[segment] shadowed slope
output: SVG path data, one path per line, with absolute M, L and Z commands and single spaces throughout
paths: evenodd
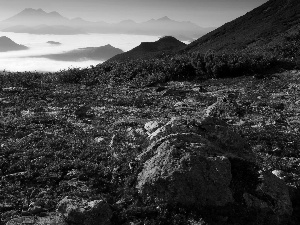
M 261 46 L 266 44 L 290 29 L 294 29 L 299 30 L 297 26 L 300 25 L 300 0 L 271 0 L 239 18 L 228 23 L 193 42 L 185 49 L 188 51 L 199 51 L 204 52 L 210 49 L 216 50 L 233 49 L 242 49 L 248 47 Z

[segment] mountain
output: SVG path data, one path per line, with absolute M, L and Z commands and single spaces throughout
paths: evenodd
M 150 35 L 155 36 L 173 36 L 183 41 L 191 41 L 202 36 L 215 28 L 203 28 L 190 22 L 179 22 L 171 19 L 166 16 L 158 19 L 154 19 L 141 23 L 137 23 L 130 19 L 122 21 L 118 23 L 111 24 L 104 22 L 90 22 L 78 17 L 73 19 L 69 19 L 56 12 L 52 12 L 48 13 L 41 9 L 34 9 L 28 8 L 0 23 L 0 30 L 19 33 L 44 34 L 76 34 L 80 33 L 125 34 Z M 44 29 L 36 27 L 41 25 L 50 26 Z M 57 26 L 64 26 L 64 32 Z
M 115 55 L 123 53 L 123 51 L 110 45 L 104 45 L 106 46 L 96 47 L 92 47 L 82 48 L 66 52 L 59 54 L 53 54 L 37 56 L 39 58 L 46 58 L 58 61 L 77 61 L 96 60 L 103 61 L 107 60 Z
M 53 41 L 49 41 L 46 43 L 53 45 L 61 45 L 61 43 L 59 42 Z
M 15 51 L 21 50 L 25 50 L 29 48 L 23 45 L 20 45 L 14 42 L 9 38 L 5 36 L 1 36 L 3 37 L 0 37 L 0 52 Z
M 85 34 L 87 33 L 78 28 L 75 28 L 62 25 L 49 25 L 41 24 L 43 25 L 34 26 L 34 27 L 19 25 L 6 28 L 1 31 L 6 32 L 22 33 L 37 34 L 44 34 L 63 35 L 70 35 L 81 34 Z
M 67 23 L 70 20 L 62 16 L 57 12 L 52 12 L 48 13 L 42 10 L 43 9 L 37 9 L 27 8 L 22 11 L 16 15 L 9 18 L 3 21 L 4 23 L 22 25 L 28 25 L 28 26 L 44 24 L 51 25 L 56 25 L 63 24 Z
M 178 51 L 184 48 L 186 45 L 175 38 L 170 36 L 166 36 L 159 39 L 158 41 L 154 42 L 144 42 L 140 44 L 140 45 L 129 51 L 115 56 L 108 61 L 124 61 L 136 59 L 144 59 L 148 58 L 157 57 L 161 55 L 166 54 L 173 52 Z
M 269 1 L 246 14 L 228 23 L 196 40 L 186 47 L 186 51 L 196 51 L 205 52 L 210 49 L 217 50 L 241 49 L 250 48 L 257 48 L 263 46 L 270 45 L 270 44 L 275 46 L 283 42 L 285 38 L 293 33 L 299 33 L 300 29 L 300 0 L 269 0 Z

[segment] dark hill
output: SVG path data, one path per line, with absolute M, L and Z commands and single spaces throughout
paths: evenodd
M 0 37 L 0 52 L 15 51 L 20 50 L 24 50 L 28 49 L 28 47 L 21 45 L 18 44 L 12 41 L 12 40 L 5 36 L 1 36 L 3 37 Z
M 241 17 L 226 24 L 191 43 L 186 49 L 189 51 L 196 51 L 205 52 L 209 49 L 217 50 L 234 49 L 242 49 L 248 47 L 253 47 L 262 46 L 275 40 L 289 31 L 293 30 L 299 32 L 300 18 L 300 0 L 271 0 Z
M 136 59 L 145 59 L 154 57 L 158 57 L 161 55 L 181 50 L 187 45 L 182 42 L 181 42 L 175 38 L 170 36 L 166 36 L 159 39 L 158 41 L 154 42 L 143 42 L 138 46 L 131 50 L 122 54 L 117 55 L 109 60 L 110 61 L 124 61 Z
M 53 54 L 37 56 L 38 57 L 46 58 L 58 61 L 77 61 L 96 60 L 103 61 L 107 60 L 112 57 L 123 52 L 122 50 L 114 47 L 110 45 L 104 45 L 106 46 L 96 47 L 91 47 L 81 48 L 74 50 L 58 54 Z

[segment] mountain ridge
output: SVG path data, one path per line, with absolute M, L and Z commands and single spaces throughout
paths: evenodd
M 156 19 L 152 19 L 148 21 L 139 23 L 129 19 L 121 21 L 117 23 L 95 22 L 87 21 L 81 18 L 68 19 L 55 11 L 48 13 L 41 9 L 34 9 L 28 8 L 15 15 L 3 21 L 1 25 L 5 24 L 5 29 L 9 29 L 10 32 L 15 32 L 15 26 L 24 25 L 32 27 L 42 24 L 54 26 L 55 25 L 63 25 L 82 30 L 86 33 L 101 33 L 130 34 L 142 35 L 165 36 L 174 36 L 185 41 L 190 41 L 203 35 L 215 28 L 204 28 L 188 21 L 179 21 L 173 20 L 166 16 Z M 37 33 L 28 28 L 28 31 L 24 30 L 22 31 L 26 33 Z
M 250 47 L 262 46 L 273 41 L 277 37 L 278 37 L 292 28 L 300 24 L 300 16 L 298 12 L 300 11 L 300 1 L 296 0 L 291 0 L 287 1 L 283 0 L 269 0 L 269 1 L 240 17 L 210 32 L 196 40 L 187 46 L 186 51 L 199 51 L 205 53 L 208 49 L 219 51 L 233 49 L 244 49 Z
M 51 59 L 57 61 L 76 61 L 97 60 L 104 61 L 114 56 L 123 52 L 121 49 L 113 47 L 112 45 L 108 44 L 107 45 L 98 47 L 90 47 L 80 48 L 66 52 L 62 53 L 36 56 L 36 58 L 46 58 Z
M 186 45 L 175 38 L 171 36 L 165 36 L 154 42 L 143 42 L 138 46 L 126 52 L 115 56 L 108 60 L 109 61 L 120 61 L 120 62 L 137 59 L 145 59 L 149 58 L 158 57 L 162 55 L 175 52 L 180 50 L 184 48 Z

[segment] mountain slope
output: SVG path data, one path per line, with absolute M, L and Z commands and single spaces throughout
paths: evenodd
M 14 51 L 21 50 L 25 50 L 29 48 L 23 45 L 20 45 L 14 42 L 10 39 L 7 37 L 3 36 L 1 37 L 0 38 L 0 52 Z
M 4 23 L 8 23 L 22 25 L 37 25 L 41 24 L 54 25 L 67 23 L 69 20 L 58 13 L 56 12 L 52 12 L 48 13 L 42 10 L 43 9 L 38 9 L 36 10 L 31 8 L 27 8 L 22 11 L 16 15 L 9 18 L 3 21 Z
M 188 51 L 196 51 L 205 52 L 210 49 L 216 50 L 235 49 L 243 49 L 247 47 L 253 47 L 266 45 L 291 29 L 299 30 L 298 25 L 300 25 L 300 0 L 271 0 L 241 17 L 226 24 L 191 43 L 186 49 Z
M 37 56 L 38 58 L 43 57 L 41 58 L 46 58 L 58 61 L 80 61 L 93 60 L 97 60 L 104 61 L 118 54 L 123 53 L 123 51 L 110 45 L 104 45 L 106 46 L 96 47 L 92 47 L 82 48 L 66 52 L 59 54 L 53 54 Z
M 110 61 L 125 61 L 135 59 L 144 59 L 154 57 L 156 57 L 160 55 L 177 51 L 183 49 L 186 45 L 175 38 L 170 36 L 165 36 L 167 37 L 160 38 L 158 41 L 154 42 L 144 42 L 140 44 L 140 45 L 129 51 L 122 54 L 117 55 L 109 60 Z

